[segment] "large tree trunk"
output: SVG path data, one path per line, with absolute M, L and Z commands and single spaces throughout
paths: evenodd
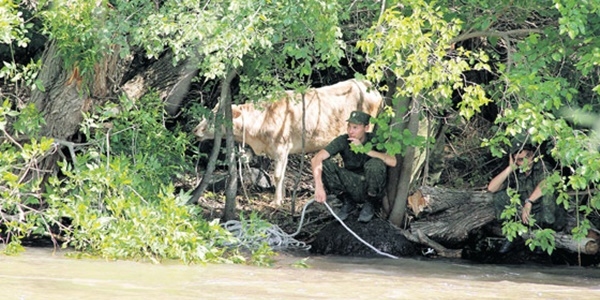
M 118 46 L 113 46 L 113 50 L 106 54 L 101 61 L 96 64 L 91 78 L 83 78 L 77 65 L 67 68 L 59 53 L 55 42 L 49 41 L 42 57 L 42 66 L 37 79 L 41 80 L 44 87 L 44 91 L 37 89 L 32 91 L 31 100 L 44 117 L 46 123 L 41 129 L 41 135 L 53 138 L 58 142 L 71 140 L 79 130 L 83 117 L 83 113 L 90 111 L 93 107 L 102 105 L 109 99 L 114 99 L 116 94 L 123 90 L 133 99 L 137 99 L 145 94 L 150 89 L 156 90 L 165 101 L 167 111 L 173 114 L 177 111 L 180 101 L 187 92 L 189 84 L 197 72 L 192 63 L 186 62 L 173 66 L 172 55 L 166 54 L 128 82 L 122 87 L 120 86 L 124 73 L 129 70 L 121 66 L 129 66 L 133 56 L 120 58 Z M 55 171 L 59 153 L 44 158 L 39 166 L 45 176 Z
M 69 69 L 64 69 L 64 63 L 60 56 L 55 42 L 49 42 L 42 58 L 42 68 L 38 76 L 45 88 L 44 92 L 38 89 L 32 92 L 31 100 L 42 114 L 44 116 L 46 123 L 41 130 L 40 135 L 66 140 L 78 131 L 82 117 L 82 111 L 89 109 L 89 105 L 85 103 L 91 100 L 89 95 L 86 89 L 81 88 L 82 80 L 76 67 Z
M 95 67 L 95 71 L 90 81 L 86 81 L 81 76 L 76 65 L 67 70 L 59 54 L 56 43 L 49 41 L 42 57 L 42 67 L 37 79 L 41 81 L 44 87 L 44 91 L 37 89 L 32 92 L 31 101 L 42 114 L 46 123 L 41 129 L 40 135 L 53 138 L 57 141 L 68 141 L 78 132 L 84 113 L 90 111 L 94 105 L 100 105 L 109 98 L 113 96 L 122 73 L 117 67 L 120 63 L 117 49 L 103 58 Z M 46 157 L 39 167 L 47 173 L 52 173 L 60 154 L 56 154 Z
M 411 222 L 409 232 L 413 233 L 420 232 L 435 241 L 449 245 L 457 244 L 465 241 L 472 230 L 479 228 L 493 220 L 495 216 L 490 193 L 481 191 L 463 191 L 440 188 L 436 188 L 424 186 L 414 194 L 409 197 L 408 205 L 415 216 L 414 222 Z

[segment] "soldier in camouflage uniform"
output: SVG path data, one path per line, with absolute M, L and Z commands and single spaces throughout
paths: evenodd
M 364 203 L 359 216 L 359 221 L 368 222 L 372 219 L 374 212 L 374 206 L 384 197 L 387 174 L 387 166 L 392 167 L 396 165 L 396 157 L 373 150 L 365 154 L 352 151 L 349 144 L 361 145 L 373 138 L 373 133 L 368 132 L 370 115 L 360 111 L 353 111 L 348 121 L 347 133 L 337 137 L 327 146 L 316 154 L 311 161 L 312 170 L 315 181 L 315 200 L 322 203 L 326 202 L 326 194 L 332 194 L 339 198 L 343 201 L 342 209 L 336 214 L 344 221 L 354 210 L 358 203 Z M 343 168 L 330 158 L 339 153 L 343 161 Z
M 529 217 L 533 214 L 536 220 L 536 224 L 543 228 L 551 228 L 557 231 L 562 230 L 566 223 L 566 212 L 562 206 L 557 205 L 555 196 L 552 194 L 542 195 L 542 189 L 545 177 L 552 171 L 548 163 L 540 159 L 536 161 L 534 160 L 535 148 L 530 145 L 525 145 L 517 150 L 515 154 L 509 156 L 509 166 L 491 180 L 488 186 L 488 191 L 494 193 L 494 205 L 497 219 L 500 220 L 501 213 L 510 202 L 510 197 L 506 191 L 507 187 L 509 187 L 517 192 L 521 199 L 522 208 L 521 211 L 521 219 L 524 224 L 529 224 Z M 504 253 L 509 251 L 512 246 L 511 242 L 505 242 L 500 251 Z

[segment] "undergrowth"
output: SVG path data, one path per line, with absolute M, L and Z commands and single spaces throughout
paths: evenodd
M 6 245 L 5 254 L 16 254 L 23 250 L 21 243 L 23 239 L 39 236 L 51 239 L 56 246 L 76 249 L 75 256 L 93 256 L 108 259 L 128 259 L 144 261 L 180 260 L 187 263 L 223 262 L 269 264 L 273 253 L 266 245 L 243 252 L 235 247 L 237 239 L 219 225 L 219 219 L 205 220 L 199 207 L 185 204 L 191 195 L 182 191 L 176 192 L 173 182 L 191 170 L 189 151 L 192 139 L 179 127 L 167 128 L 161 101 L 155 94 L 133 102 L 121 97 L 119 103 L 106 105 L 95 112 L 84 116 L 81 131 L 85 137 L 85 143 L 75 144 L 38 136 L 38 129 L 45 122 L 32 105 L 20 110 L 13 109 L 9 100 L 4 101 L 0 114 L 0 128 L 2 135 L 0 147 L 0 209 L 1 215 L 0 236 Z M 50 168 L 44 171 L 45 162 L 59 160 Z

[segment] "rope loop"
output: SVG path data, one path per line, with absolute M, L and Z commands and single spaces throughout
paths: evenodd
M 301 215 L 301 219 L 296 232 L 289 234 L 285 233 L 278 225 L 268 224 L 271 226 L 260 226 L 256 228 L 248 221 L 241 222 L 236 220 L 231 220 L 222 224 L 222 227 L 230 232 L 237 239 L 237 243 L 231 243 L 231 245 L 243 246 L 249 249 L 258 249 L 262 243 L 266 242 L 274 251 L 291 250 L 309 250 L 311 246 L 301 241 L 296 240 L 294 237 L 300 233 L 304 220 L 307 207 L 315 201 L 313 198 L 304 205 Z M 361 242 L 373 250 L 378 254 L 394 259 L 398 259 L 398 257 L 381 251 L 364 240 L 348 227 L 335 213 L 328 203 L 323 202 L 327 209 L 346 230 Z

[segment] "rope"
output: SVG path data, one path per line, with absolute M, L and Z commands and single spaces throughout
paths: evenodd
M 291 249 L 304 250 L 309 250 L 310 246 L 303 242 L 294 239 L 292 235 L 285 233 L 279 226 L 275 225 L 268 227 L 257 228 L 254 232 L 251 228 L 248 221 L 243 223 L 235 220 L 231 220 L 224 223 L 222 226 L 233 234 L 233 236 L 237 238 L 237 242 L 228 245 L 236 245 L 245 247 L 249 249 L 258 249 L 265 241 L 273 250 L 278 251 Z
M 361 242 L 376 252 L 377 254 L 385 256 L 394 259 L 398 259 L 398 257 L 381 251 L 370 244 L 364 240 L 353 231 L 335 214 L 332 209 L 328 204 L 327 202 L 323 202 L 333 216 L 338 220 L 345 229 Z M 310 201 L 314 201 L 314 198 L 313 200 Z
M 293 237 L 300 233 L 304 220 L 307 207 L 316 200 L 312 199 L 302 208 L 301 219 L 296 232 L 289 234 L 285 233 L 278 225 L 262 226 L 253 234 L 248 232 L 253 230 L 249 221 L 242 222 L 235 220 L 226 221 L 222 226 L 229 231 L 238 239 L 239 243 L 235 243 L 244 246 L 250 249 L 257 249 L 264 241 L 275 251 L 291 249 L 304 250 L 309 250 L 311 246 L 304 242 L 298 241 Z M 335 213 L 328 203 L 324 203 L 328 210 L 345 229 L 361 242 L 373 250 L 378 254 L 384 256 L 394 259 L 398 259 L 398 257 L 379 250 L 364 240 L 348 227 Z
M 295 236 L 300 233 L 304 221 L 306 209 L 314 200 L 314 199 L 306 204 L 303 208 L 299 225 L 297 230 L 292 234 L 288 234 L 282 230 L 278 225 L 271 225 L 270 227 L 262 226 L 254 233 L 250 232 L 253 229 L 248 220 L 243 223 L 236 220 L 232 220 L 225 222 L 222 226 L 233 234 L 237 238 L 239 242 L 238 244 L 246 247 L 250 249 L 257 249 L 264 241 L 275 251 L 292 249 L 301 250 L 308 250 L 312 247 L 304 242 L 294 239 Z

